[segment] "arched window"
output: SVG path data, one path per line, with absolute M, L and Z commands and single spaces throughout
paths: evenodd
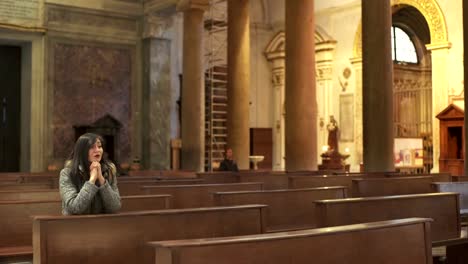
M 418 64 L 418 59 L 415 46 L 414 44 L 406 32 L 400 28 L 396 26 L 392 26 L 391 34 L 392 46 L 392 58 L 394 62 L 413 63 Z

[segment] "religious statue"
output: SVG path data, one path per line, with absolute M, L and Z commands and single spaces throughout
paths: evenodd
M 321 154 L 322 159 L 322 163 L 319 167 L 319 170 L 330 170 L 345 171 L 349 171 L 349 165 L 347 165 L 345 161 L 349 156 L 349 154 L 342 155 L 339 151 L 338 145 L 339 135 L 339 129 L 336 121 L 333 115 L 331 115 L 329 122 L 327 125 L 328 135 L 328 150 Z
M 339 129 L 336 120 L 335 121 L 333 114 L 332 116 L 331 114 L 329 123 L 327 124 L 328 136 L 328 142 L 329 152 L 337 152 L 339 151 L 338 144 L 338 137 Z

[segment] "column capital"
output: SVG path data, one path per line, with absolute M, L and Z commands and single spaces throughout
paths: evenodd
M 173 17 L 160 17 L 153 14 L 144 17 L 143 30 L 142 38 L 144 39 L 149 38 L 156 38 L 169 39 L 168 33 L 173 23 Z
M 207 11 L 209 9 L 210 5 L 208 0 L 180 0 L 177 4 L 177 10 L 182 12 L 185 11 L 192 9 L 198 9 L 203 11 Z
M 363 58 L 361 57 L 353 57 L 355 58 L 351 58 L 350 61 L 353 66 L 356 65 L 361 65 L 362 68 L 362 66 Z

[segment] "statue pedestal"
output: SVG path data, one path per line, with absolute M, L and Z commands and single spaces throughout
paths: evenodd
M 341 154 L 337 151 L 327 151 L 321 155 L 322 159 L 322 164 L 318 166 L 319 171 L 320 170 L 329 170 L 349 172 L 350 166 L 349 164 L 346 164 L 345 160 L 350 156 Z

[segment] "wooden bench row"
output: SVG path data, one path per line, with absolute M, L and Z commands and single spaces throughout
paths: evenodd
M 0 201 L 0 260 L 9 258 L 13 256 L 31 258 L 32 256 L 32 226 L 33 216 L 38 215 L 61 215 L 62 208 L 62 204 L 60 200 L 34 200 L 30 201 Z M 122 197 L 122 205 L 121 212 L 126 212 L 146 210 L 158 210 L 171 208 L 171 197 L 168 195 L 149 195 L 147 196 L 132 196 Z
M 34 237 L 33 241 L 35 263 L 64 263 L 68 258 L 69 263 L 97 263 L 101 262 L 114 263 L 124 263 L 129 260 L 138 263 L 154 263 L 154 256 L 146 246 L 146 242 L 155 241 L 194 238 L 206 238 L 219 236 L 238 235 L 240 230 L 246 230 L 248 224 L 253 222 L 257 223 L 251 234 L 260 234 L 268 231 L 265 227 L 268 206 L 257 206 L 258 211 L 250 220 L 243 218 L 247 213 L 221 213 L 214 216 L 206 213 L 206 210 L 219 210 L 215 207 L 211 208 L 185 209 L 156 212 L 139 213 L 116 215 L 94 216 L 52 217 L 36 217 L 34 223 Z M 460 231 L 458 210 L 458 194 L 450 193 L 438 193 L 436 194 L 421 194 L 391 197 L 371 198 L 336 199 L 316 202 L 317 210 L 317 222 L 319 226 L 330 227 L 355 223 L 366 223 L 376 221 L 392 220 L 410 217 L 432 218 L 433 222 L 430 234 L 426 236 L 433 242 L 460 238 Z M 342 245 L 334 243 L 331 247 L 336 250 L 336 254 L 340 254 Z M 411 240 L 414 236 L 403 236 L 402 240 Z M 150 219 L 144 217 L 154 214 L 159 216 Z M 240 208 L 250 208 L 255 205 L 246 205 Z M 201 215 L 190 215 L 196 211 Z M 92 227 L 84 230 L 80 226 Z M 387 235 L 380 238 L 386 241 Z M 36 258 L 40 258 L 41 262 L 36 262 Z
M 148 243 L 154 248 L 156 264 L 218 264 L 221 259 L 223 264 L 256 263 L 282 264 L 286 263 L 303 264 L 309 263 L 350 264 L 394 264 L 432 264 L 431 254 L 430 227 L 430 219 L 414 219 L 409 219 L 388 221 L 319 229 L 292 232 L 222 238 L 152 242 Z

